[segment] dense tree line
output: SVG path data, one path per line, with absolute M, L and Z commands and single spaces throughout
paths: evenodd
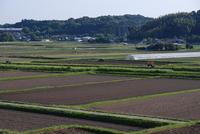
M 51 37 L 55 35 L 83 36 L 94 36 L 97 38 L 96 42 L 104 42 L 108 43 L 112 40 L 116 41 L 124 41 L 124 36 L 126 39 L 127 35 L 130 41 L 140 41 L 147 38 L 158 38 L 162 39 L 175 38 L 185 39 L 188 42 L 195 43 L 200 42 L 200 10 L 196 12 L 195 11 L 188 13 L 179 13 L 166 15 L 155 19 L 146 17 L 139 15 L 110 16 L 103 16 L 94 18 L 84 17 L 77 19 L 71 18 L 65 21 L 51 20 L 42 21 L 30 20 L 23 20 L 15 24 L 10 24 L 0 25 L 0 27 L 8 27 L 23 28 L 23 35 L 27 35 L 29 37 L 33 40 L 38 40 Z M 14 40 L 11 35 L 3 34 L 0 38 L 7 40 Z
M 93 36 L 98 34 L 102 34 L 106 35 L 110 34 L 114 36 L 123 36 L 127 35 L 129 30 L 127 29 L 130 27 L 140 26 L 153 19 L 149 18 L 139 15 L 125 15 L 123 16 L 103 16 L 95 18 L 84 17 L 77 19 L 75 19 L 71 18 L 65 21 L 56 21 L 58 20 L 46 21 L 26 20 L 22 20 L 21 22 L 11 25 L 7 24 L 2 27 L 20 27 L 24 28 L 24 33 L 29 34 L 33 36 L 41 36 L 62 35 L 74 35 L 78 36 L 83 35 Z
M 138 28 L 133 27 L 131 28 L 130 29 L 129 39 L 132 40 L 141 40 L 145 38 L 180 38 L 185 39 L 189 42 L 200 42 L 200 10 L 196 12 L 194 11 L 190 13 L 179 13 L 166 15 L 153 20 L 148 22 L 144 25 Z

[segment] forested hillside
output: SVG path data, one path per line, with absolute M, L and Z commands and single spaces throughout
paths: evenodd
M 136 27 L 131 28 L 130 31 L 129 39 L 134 40 L 141 40 L 145 38 L 174 38 L 174 37 L 186 39 L 189 42 L 200 42 L 200 10 L 196 12 L 186 13 L 181 13 L 171 14 L 155 19 L 152 21 L 146 23 L 146 24 L 139 28 L 134 28 Z
M 37 35 L 59 35 L 63 34 L 70 35 L 77 35 L 75 36 L 82 35 L 89 35 L 93 36 L 97 34 L 111 34 L 115 36 L 123 36 L 127 34 L 128 34 L 128 28 L 131 27 L 138 27 L 142 25 L 151 20 L 152 20 L 152 18 L 148 18 L 140 15 L 126 15 L 122 16 L 103 16 L 95 18 L 83 17 L 78 19 L 74 19 L 72 18 L 65 21 L 61 21 L 53 20 L 46 21 L 26 20 L 22 20 L 21 22 L 11 25 L 7 24 L 2 27 L 20 27 L 24 28 L 24 32 L 27 33 L 34 33 Z
M 179 13 L 166 15 L 155 19 L 146 17 L 139 15 L 134 15 L 112 16 L 104 16 L 93 18 L 88 17 L 84 17 L 77 19 L 72 18 L 65 21 L 51 20 L 40 21 L 32 20 L 23 20 L 15 24 L 10 24 L 0 25 L 0 27 L 8 28 L 11 27 L 19 28 L 23 28 L 23 37 L 27 37 L 31 40 L 40 40 L 46 38 L 52 39 L 55 35 L 61 37 L 63 35 L 67 36 L 80 37 L 86 36 L 97 37 L 97 42 L 108 42 L 111 40 L 119 42 L 120 41 L 125 41 L 127 36 L 129 41 L 140 41 L 147 38 L 157 38 L 161 39 L 172 38 L 178 38 L 183 39 L 191 43 L 200 43 L 200 10 L 196 12 L 195 11 L 188 13 Z M 3 39 L 6 37 L 10 37 L 13 35 L 5 34 L 1 34 L 0 38 Z

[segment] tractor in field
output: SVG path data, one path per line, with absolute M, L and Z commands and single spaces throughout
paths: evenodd
M 152 61 L 148 61 L 147 63 L 147 67 L 151 69 L 151 68 L 155 68 L 155 63 Z

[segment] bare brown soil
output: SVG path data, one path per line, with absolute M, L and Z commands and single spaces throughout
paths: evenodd
M 81 129 L 75 128 L 68 128 L 70 129 L 56 130 L 58 131 L 49 132 L 39 133 L 42 134 L 94 134 L 96 133 L 89 132 Z
M 56 77 L 42 78 L 30 79 L 24 80 L 6 81 L 4 81 L 0 82 L 0 90 L 5 90 L 20 89 L 24 89 L 38 87 L 56 86 L 69 85 L 75 84 L 79 84 L 87 82 L 100 82 L 116 80 L 126 79 L 130 79 L 130 77 L 105 76 L 87 75 L 77 75 L 73 76 L 65 76 L 59 77 L 61 76 Z
M 200 134 L 200 125 L 194 125 L 194 126 L 177 129 L 169 130 L 168 131 L 155 133 L 156 134 Z
M 185 119 L 199 120 L 200 118 L 200 92 L 196 92 L 194 93 L 190 93 L 182 94 L 171 96 L 158 97 L 151 99 L 136 101 L 130 101 L 122 103 L 100 106 L 93 107 L 92 109 L 114 112 L 119 113 L 134 114 L 138 114 L 154 116 L 159 116 L 172 118 Z
M 31 76 L 42 75 L 46 74 L 47 76 L 47 73 L 35 72 L 30 72 L 16 71 L 0 71 L 0 78 L 9 78 L 18 77 Z
M 7 129 L 15 131 L 23 131 L 36 129 L 53 126 L 58 125 L 86 125 L 98 127 L 102 127 L 106 128 L 115 129 L 123 131 L 130 131 L 137 130 L 141 130 L 141 128 L 129 126 L 117 125 L 118 124 L 105 123 L 94 121 L 85 120 L 75 119 L 64 117 L 60 117 L 48 115 L 31 113 L 21 112 L 17 111 L 7 110 L 0 109 L 0 129 Z
M 139 79 L 137 80 L 132 80 L 114 83 L 109 83 L 97 84 L 78 86 L 72 87 L 58 88 L 42 90 L 39 90 L 23 92 L 14 93 L 0 94 L 0 99 L 3 100 L 7 100 L 27 102 L 31 103 L 52 104 L 68 105 L 79 104 L 83 104 L 98 101 L 111 100 L 116 99 L 120 99 L 130 97 L 140 96 L 153 94 L 166 92 L 177 91 L 179 90 L 200 88 L 200 82 L 197 80 L 190 80 L 162 79 Z

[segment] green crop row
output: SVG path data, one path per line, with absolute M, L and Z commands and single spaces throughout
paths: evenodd
M 0 70 L 16 70 L 31 71 L 49 72 L 79 72 L 90 71 L 91 69 L 92 68 L 82 67 L 78 67 L 62 66 L 47 66 L 31 65 L 25 65 L 9 64 L 0 64 Z
M 95 70 L 97 73 L 110 74 L 127 75 L 131 75 L 144 76 L 158 76 L 162 77 L 179 78 L 194 78 L 199 79 L 200 77 L 200 72 L 196 72 L 180 71 L 175 71 L 168 69 L 139 69 L 123 68 L 98 68 Z
M 105 74 L 109 74 L 128 75 L 147 76 L 156 76 L 163 77 L 182 78 L 192 78 L 199 79 L 200 77 L 200 71 L 182 71 L 181 69 L 177 69 L 177 71 L 173 69 L 154 69 L 136 68 L 132 68 L 114 67 L 90 67 L 66 66 L 60 66 L 34 65 L 27 65 L 9 64 L 0 64 L 0 70 L 5 70 L 9 69 L 16 70 L 37 71 L 54 72 L 89 72 Z
M 190 66 L 176 65 L 163 65 L 165 66 L 161 66 L 157 68 L 164 69 L 170 69 L 174 71 L 185 71 L 196 72 L 200 72 L 200 67 L 196 66 Z

